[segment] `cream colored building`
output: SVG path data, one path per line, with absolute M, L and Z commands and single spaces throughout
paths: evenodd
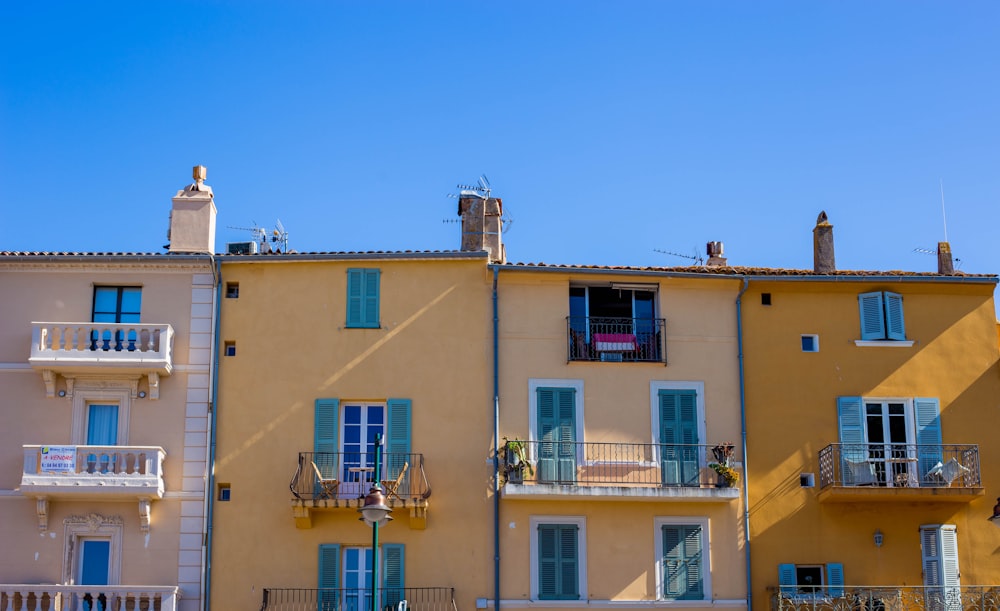
M 201 607 L 206 552 L 204 544 L 214 302 L 216 293 L 211 258 L 214 236 L 206 230 L 215 214 L 211 191 L 199 180 L 174 196 L 171 251 L 165 254 L 0 253 L 0 475 L 0 609 L 14 609 L 140 608 L 195 611 Z

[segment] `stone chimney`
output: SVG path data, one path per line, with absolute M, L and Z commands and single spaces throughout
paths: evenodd
M 486 197 L 471 190 L 463 190 L 459 196 L 458 213 L 461 218 L 462 231 L 461 246 L 461 251 L 488 251 L 490 263 L 506 263 L 505 251 L 501 238 L 502 220 L 502 202 L 501 198 Z
M 938 269 L 938 274 L 943 275 L 954 275 L 954 268 L 953 259 L 949 242 L 939 242 L 937 247 Z
M 706 243 L 706 254 L 708 255 L 707 266 L 728 266 L 727 258 L 723 257 L 724 251 L 723 243 L 720 240 Z
M 829 223 L 826 212 L 822 210 L 817 219 L 817 223 L 813 230 L 814 236 L 814 272 L 820 274 L 826 274 L 836 271 L 834 251 L 833 230 L 833 225 Z
M 168 234 L 168 253 L 214 253 L 216 216 L 217 212 L 214 202 L 214 195 L 211 187 L 204 184 L 208 168 L 200 165 L 193 168 L 194 183 L 177 192 L 173 199 Z

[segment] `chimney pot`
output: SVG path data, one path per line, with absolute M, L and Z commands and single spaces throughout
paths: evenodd
M 724 249 L 723 241 L 711 241 L 706 244 L 706 253 L 709 257 L 706 263 L 707 266 L 727 266 L 727 258 L 723 257 Z
M 938 274 L 943 275 L 954 275 L 954 262 L 951 251 L 950 244 L 947 242 L 939 242 L 937 247 L 938 269 Z

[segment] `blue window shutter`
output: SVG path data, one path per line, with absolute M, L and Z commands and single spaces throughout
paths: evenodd
M 827 580 L 828 592 L 831 597 L 840 597 L 844 595 L 844 582 L 843 567 L 842 563 L 829 563 L 826 565 L 827 573 Z
M 872 292 L 858 295 L 861 325 L 861 340 L 879 340 L 886 339 L 886 334 L 883 301 L 883 292 Z
M 383 586 L 384 590 L 381 603 L 381 608 L 389 607 L 395 610 L 399 602 L 405 598 L 405 546 L 401 544 L 383 544 L 381 547 L 383 559 Z
M 576 466 L 575 427 L 575 413 L 576 409 L 574 388 L 541 388 L 536 389 L 538 428 L 538 457 L 539 465 L 538 476 L 540 482 L 574 482 Z
M 554 599 L 558 597 L 557 540 L 557 525 L 542 524 L 538 526 L 538 587 L 538 595 L 540 599 Z
M 794 595 L 797 591 L 797 586 L 796 569 L 794 564 L 779 564 L 779 578 L 780 594 L 788 596 Z
M 884 295 L 886 322 L 886 337 L 891 340 L 906 340 L 903 310 L 903 297 L 898 294 L 890 292 L 885 292 Z
M 662 530 L 663 558 L 663 573 L 662 578 L 663 588 L 662 599 L 699 600 L 704 598 L 702 567 L 702 530 L 700 526 L 692 525 L 663 525 Z
M 366 269 L 364 276 L 364 300 L 363 304 L 364 320 L 364 326 L 376 328 L 380 326 L 379 315 L 379 303 L 380 269 Z
M 917 433 L 918 455 L 918 466 L 921 477 L 935 467 L 942 459 L 942 430 L 940 422 L 940 407 L 938 398 L 914 398 L 914 409 Z
M 660 424 L 661 480 L 665 485 L 697 485 L 699 473 L 699 462 L 697 410 L 697 391 L 689 390 L 662 390 L 658 391 Z
M 317 599 L 318 611 L 335 611 L 339 610 L 340 592 L 340 559 L 341 549 L 339 544 L 321 544 L 319 547 L 318 578 L 317 582 L 319 590 Z
M 347 301 L 347 327 L 364 328 L 379 328 L 379 301 L 380 269 L 353 268 L 347 270 L 348 278 Z
M 559 530 L 560 578 L 560 597 L 566 599 L 579 599 L 578 542 L 578 527 L 574 525 L 561 525 Z
M 557 599 L 570 600 L 579 598 L 578 562 L 578 529 L 576 525 L 568 524 L 539 524 L 538 529 L 538 594 L 540 599 L 551 600 Z
M 411 419 L 412 403 L 410 399 L 395 398 L 387 400 L 387 426 L 385 450 L 386 454 L 384 475 L 383 479 L 396 479 L 404 464 L 410 460 L 411 446 Z M 400 494 L 409 487 L 403 481 L 400 485 Z M 411 464 L 410 468 L 417 467 Z M 405 478 L 409 478 L 408 473 Z
M 863 406 L 861 397 L 838 397 L 838 415 L 840 443 L 843 444 L 842 451 L 842 456 L 854 460 L 867 459 L 867 450 L 865 443 Z
M 315 399 L 314 414 L 314 461 L 320 469 L 324 476 L 328 478 L 336 478 L 338 473 L 337 460 L 339 449 L 339 399 L 333 398 Z

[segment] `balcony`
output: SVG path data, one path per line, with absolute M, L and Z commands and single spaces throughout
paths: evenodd
M 622 318 L 610 317 L 572 317 L 567 317 L 568 361 L 629 362 L 658 362 L 666 364 L 665 335 L 665 319 Z
M 0 609 L 33 610 L 121 609 L 144 609 L 162 611 L 176 611 L 179 607 L 180 589 L 176 586 L 138 586 L 116 585 L 97 586 L 79 585 L 40 585 L 0 584 Z
M 506 481 L 502 491 L 504 498 L 551 500 L 579 500 L 581 496 L 599 500 L 649 501 L 656 502 L 673 499 L 689 502 L 727 502 L 739 498 L 739 488 L 729 486 L 711 466 L 714 445 L 698 445 L 525 441 L 508 441 L 503 450 Z
M 37 499 L 36 510 L 39 520 L 39 529 L 47 529 L 48 501 L 53 500 L 90 500 L 135 501 L 139 503 L 140 523 L 143 531 L 149 531 L 149 504 L 151 500 L 162 498 L 165 489 L 162 473 L 162 465 L 166 455 L 162 448 L 150 446 L 51 446 L 25 445 L 23 468 L 20 490 L 23 495 Z
M 147 324 L 72 322 L 32 322 L 32 341 L 29 364 L 42 373 L 48 397 L 54 396 L 56 374 L 71 377 L 81 374 L 100 374 L 115 373 L 150 376 L 150 398 L 158 398 L 158 376 L 172 373 L 172 356 L 173 330 L 170 324 Z
M 968 502 L 984 495 L 980 472 L 978 445 L 858 444 L 832 444 L 820 450 L 820 500 L 828 502 L 937 501 Z
M 987 609 L 992 610 L 1000 608 L 1000 586 L 827 586 L 812 592 L 803 592 L 795 586 L 768 587 L 771 611 L 842 611 L 846 610 L 869 611 L 958 611 L 965 609 Z
M 303 610 L 356 611 L 367 611 L 372 608 L 369 590 L 349 589 L 300 589 L 264 588 L 261 611 L 299 611 Z M 424 588 L 383 588 L 378 592 L 380 604 L 375 606 L 385 611 L 397 611 L 400 602 L 405 601 L 407 609 L 411 611 L 457 611 L 457 606 L 454 600 L 454 588 L 440 587 L 428 587 Z
M 329 453 L 299 452 L 296 470 L 288 486 L 294 498 L 291 502 L 297 528 L 311 528 L 311 512 L 354 510 L 360 508 L 373 483 L 374 467 L 374 455 L 370 453 L 347 452 Z M 431 490 L 425 473 L 423 454 L 384 453 L 382 457 L 382 472 L 380 482 L 387 504 L 394 510 L 409 509 L 410 528 L 423 529 L 426 525 L 426 513 Z

